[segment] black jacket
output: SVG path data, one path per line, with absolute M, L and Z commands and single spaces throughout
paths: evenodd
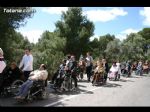
M 109 72 L 109 68 L 108 63 L 105 63 L 105 70 L 107 74 Z
M 3 75 L 3 79 L 5 84 L 3 85 L 8 85 L 12 83 L 14 81 L 18 79 L 21 79 L 22 74 L 23 75 L 21 70 L 17 67 L 16 68 L 12 70 L 13 69 L 9 68 L 6 70 L 5 71 Z

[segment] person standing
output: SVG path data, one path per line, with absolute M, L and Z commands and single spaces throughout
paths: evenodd
M 86 63 L 86 67 L 87 79 L 89 83 L 90 81 L 90 79 L 92 74 L 93 60 L 92 56 L 91 56 L 90 52 L 87 52 Z
M 104 79 L 105 83 L 107 80 L 109 69 L 108 63 L 107 63 L 106 59 L 102 59 L 102 62 L 105 70 Z
M 142 72 L 143 68 L 142 65 L 142 61 L 140 60 L 137 67 L 136 75 L 138 75 L 142 76 Z
M 126 66 L 127 73 L 127 77 L 130 77 L 131 75 L 131 62 L 129 61 L 127 61 Z
M 6 63 L 4 62 L 3 51 L 0 47 L 0 75 L 1 75 L 3 71 L 6 66 Z
M 121 74 L 122 76 L 121 71 L 121 64 L 119 60 L 118 60 L 116 64 L 118 68 L 118 78 L 120 79 Z
M 3 76 L 3 72 L 6 66 L 6 64 L 4 60 L 3 53 L 3 51 L 0 47 L 0 94 L 2 90 Z
M 75 84 L 75 88 L 73 89 L 77 89 L 77 70 L 76 72 L 77 68 L 77 62 L 74 55 L 72 55 L 71 58 L 71 64 L 72 62 L 71 66 L 70 71 L 71 69 L 71 74 Z
M 29 48 L 26 48 L 25 50 L 25 54 L 22 59 L 19 66 L 20 70 L 23 66 L 22 72 L 23 71 L 25 79 L 25 82 L 27 80 L 31 71 L 33 71 L 33 57 Z

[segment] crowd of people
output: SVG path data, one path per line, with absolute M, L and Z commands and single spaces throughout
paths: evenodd
M 33 57 L 30 51 L 31 50 L 27 48 L 26 47 L 24 56 L 23 56 L 21 61 L 19 67 L 17 65 L 15 61 L 14 61 L 8 66 L 6 65 L 5 60 L 3 56 L 3 51 L 0 47 L 0 94 L 3 91 L 5 86 L 8 86 L 12 84 L 12 82 L 18 79 L 20 79 L 24 81 L 24 82 L 21 87 L 19 92 L 15 98 L 18 99 L 24 99 L 28 92 L 30 88 L 33 84 L 34 81 L 43 80 L 43 81 L 47 80 L 48 74 L 47 69 L 46 71 L 46 66 L 45 64 L 41 64 L 38 70 L 34 70 L 33 72 Z
M 70 72 L 75 82 L 75 88 L 77 88 L 77 83 L 79 79 L 83 80 L 83 74 L 86 74 L 87 80 L 87 82 L 95 83 L 93 82 L 96 81 L 100 80 L 100 77 L 103 77 L 103 81 L 104 85 L 106 83 L 108 78 L 110 78 L 114 77 L 116 81 L 118 79 L 119 81 L 121 74 L 122 76 L 131 77 L 131 74 L 135 73 L 134 74 L 142 76 L 144 72 L 145 73 L 148 74 L 150 70 L 150 63 L 147 61 L 143 62 L 140 60 L 137 62 L 125 61 L 127 62 L 121 62 L 118 60 L 114 60 L 112 63 L 112 65 L 108 63 L 106 59 L 100 59 L 96 61 L 94 61 L 92 56 L 90 52 L 87 52 L 86 56 L 84 58 L 81 54 L 79 61 L 75 59 L 75 56 L 73 55 L 67 55 L 67 58 L 63 60 L 63 61 L 55 74 L 53 75 L 51 83 L 54 84 L 55 79 L 57 84 L 58 75 L 60 77 L 62 77 L 60 82 L 59 83 L 59 87 L 61 87 L 61 83 L 63 82 L 63 77 L 65 73 L 66 72 Z M 80 76 L 80 73 L 82 73 L 82 76 Z
M 64 58 L 62 62 L 54 74 L 51 81 L 51 84 L 54 84 L 54 82 L 60 87 L 62 86 L 61 85 L 64 80 L 63 78 L 66 73 L 71 75 L 75 83 L 75 89 L 79 88 L 78 87 L 78 83 L 79 79 L 83 80 L 84 76 L 83 74 L 87 74 L 87 82 L 89 82 L 94 83 L 94 82 L 99 80 L 102 75 L 103 77 L 103 83 L 105 84 L 107 81 L 107 79 L 117 74 L 117 78 L 120 79 L 120 75 L 124 75 L 125 76 L 130 77 L 133 72 L 137 75 L 143 75 L 143 73 L 144 73 L 148 74 L 150 70 L 150 64 L 148 61 L 142 62 L 142 59 L 137 62 L 133 62 L 129 61 L 125 62 L 113 61 L 112 66 L 109 67 L 109 65 L 106 59 L 100 59 L 96 61 L 95 62 L 90 52 L 87 52 L 86 56 L 81 55 L 79 60 L 76 59 L 74 55 L 67 55 L 65 59 Z M 41 64 L 38 70 L 33 70 L 33 57 L 30 51 L 30 49 L 25 49 L 25 53 L 20 63 L 19 68 L 14 60 L 11 64 L 10 67 L 7 67 L 3 55 L 3 51 L 0 47 L 0 94 L 3 89 L 3 86 L 5 86 L 5 84 L 11 83 L 16 79 L 17 79 L 21 78 L 24 82 L 24 83 L 21 87 L 19 92 L 15 98 L 18 99 L 24 99 L 28 92 L 30 87 L 32 86 L 34 81 L 40 80 L 44 80 L 43 81 L 47 80 L 48 74 L 45 64 Z M 7 81 L 3 79 L 6 74 L 12 77 L 8 78 L 7 77 Z M 58 78 L 61 79 L 58 83 Z

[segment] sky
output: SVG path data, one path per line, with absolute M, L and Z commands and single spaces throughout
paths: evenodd
M 83 15 L 86 15 L 89 20 L 93 22 L 95 26 L 94 35 L 89 39 L 91 40 L 107 34 L 115 35 L 115 37 L 120 39 L 121 40 L 125 39 L 127 34 L 134 33 L 135 33 L 141 30 L 146 27 L 150 27 L 150 7 L 82 7 L 83 13 Z M 29 39 L 30 42 L 36 43 L 41 36 L 43 32 L 47 30 L 48 31 L 53 32 L 55 29 L 55 23 L 59 20 L 61 20 L 61 17 L 62 11 L 67 11 L 68 7 L 33 7 L 36 11 L 32 18 L 26 19 L 27 22 L 25 26 L 20 27 L 17 31 L 20 32 Z

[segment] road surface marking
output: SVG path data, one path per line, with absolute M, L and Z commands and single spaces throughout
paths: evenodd
M 92 91 L 99 89 L 101 88 L 99 87 L 92 89 L 86 92 L 81 92 L 81 94 L 74 95 L 63 99 L 56 102 L 54 102 L 44 106 L 45 107 L 49 107 L 57 104 L 58 103 L 63 102 L 63 101 L 71 99 L 85 93 L 89 93 L 87 92 Z

